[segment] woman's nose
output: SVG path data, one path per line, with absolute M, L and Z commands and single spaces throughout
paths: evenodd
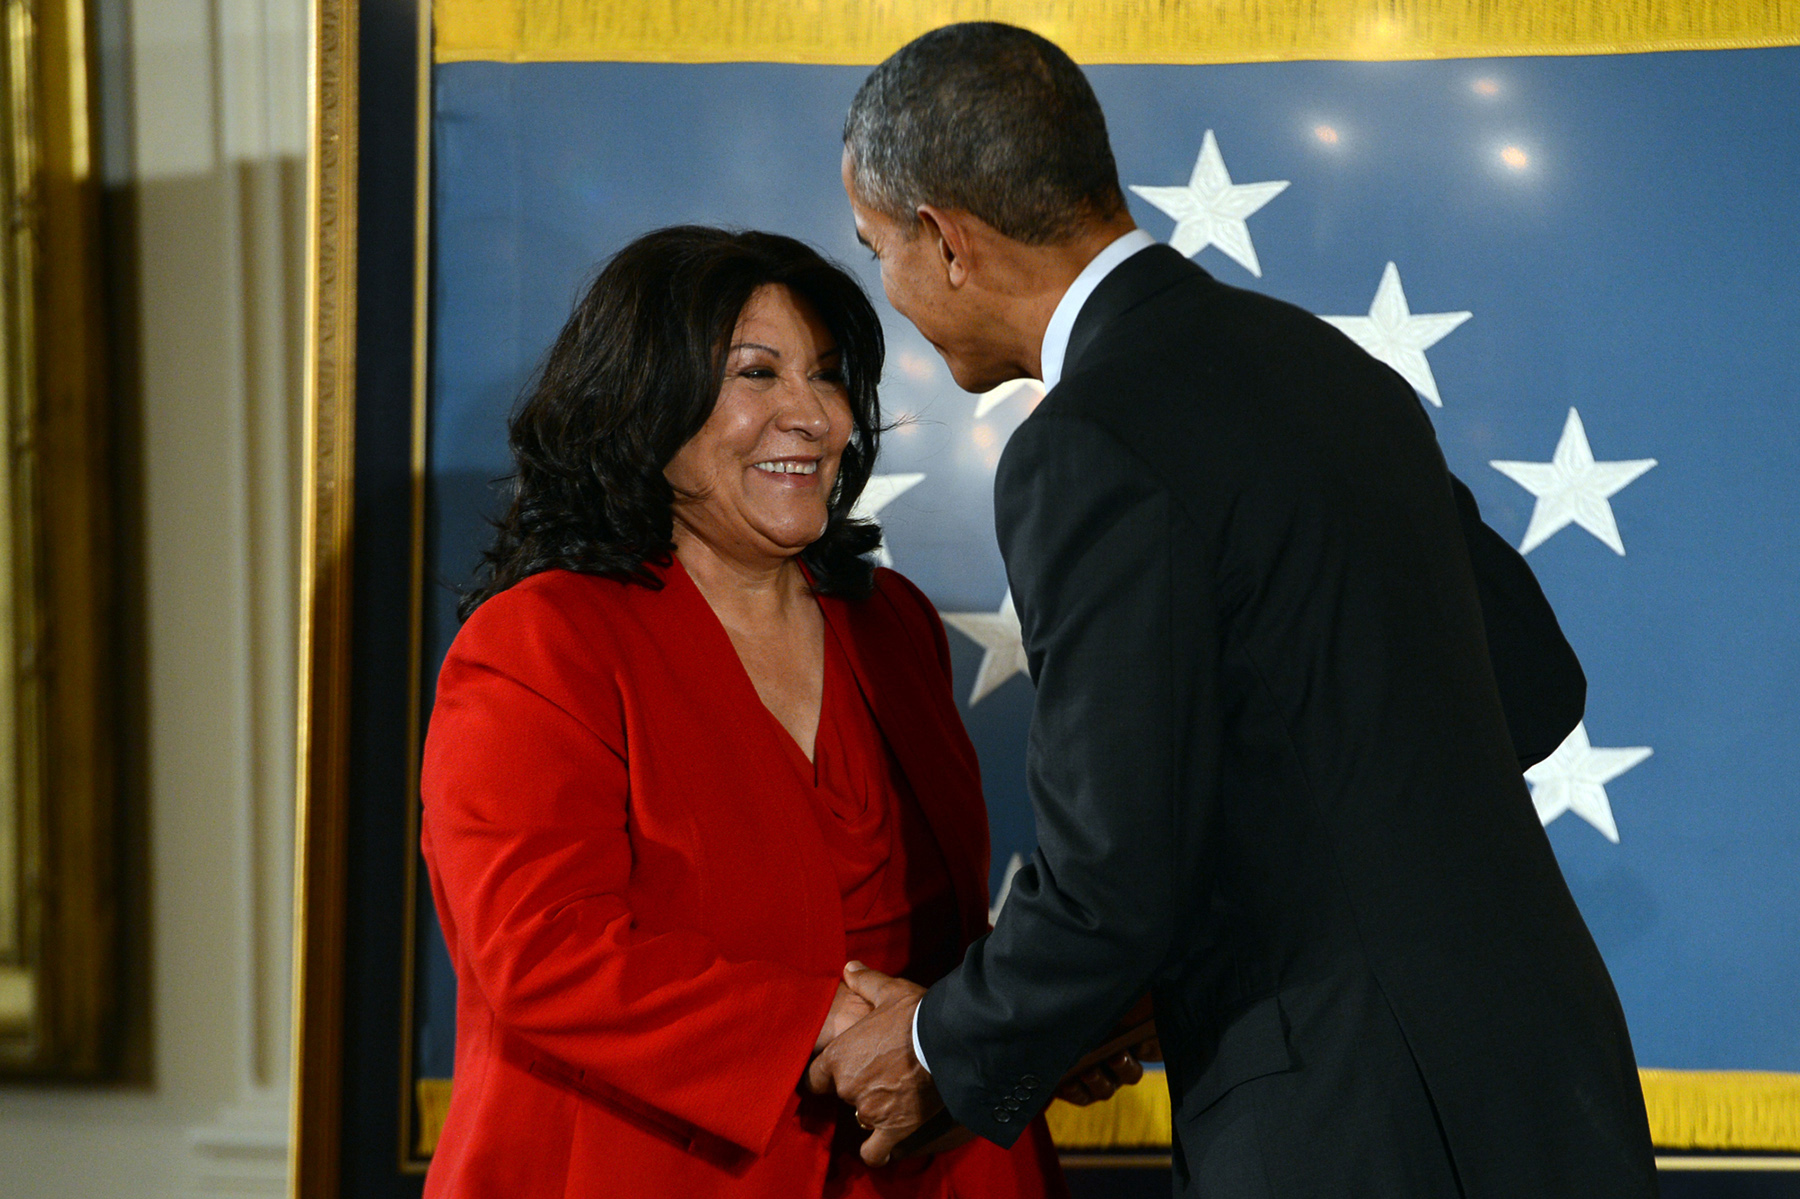
M 831 416 L 817 390 L 809 378 L 791 382 L 785 390 L 785 398 L 779 420 L 779 427 L 785 431 L 797 432 L 812 438 L 822 438 L 831 431 Z

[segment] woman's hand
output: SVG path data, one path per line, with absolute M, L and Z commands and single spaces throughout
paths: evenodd
M 872 1011 L 872 1005 L 840 980 L 832 1003 L 815 1043 L 813 1052 L 815 1056 L 846 1030 Z

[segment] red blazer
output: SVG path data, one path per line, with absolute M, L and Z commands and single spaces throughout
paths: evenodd
M 769 720 L 745 720 L 761 703 L 723 628 L 679 563 L 662 572 L 662 591 L 565 572 L 540 573 L 484 603 L 458 634 L 440 674 L 423 764 L 423 850 L 459 988 L 453 1100 L 425 1188 L 427 1196 L 819 1196 L 830 1140 L 805 1124 L 797 1089 L 844 964 L 841 901 L 825 842 Z M 874 714 L 917 796 L 952 873 L 965 943 L 987 930 L 988 835 L 976 757 L 953 703 L 946 636 L 931 604 L 899 574 L 880 570 L 874 595 L 861 602 L 821 599 Z M 1056 1175 L 1042 1122 L 1011 1154 L 981 1140 L 965 1148 L 974 1193 L 1014 1193 L 1001 1176 L 1027 1180 L 1020 1194 L 1042 1193 L 1043 1175 Z

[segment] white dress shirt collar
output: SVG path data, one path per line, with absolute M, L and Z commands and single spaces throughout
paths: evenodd
M 1045 330 L 1040 357 L 1043 384 L 1046 391 L 1055 387 L 1060 380 L 1073 327 L 1080 310 L 1104 278 L 1127 259 L 1144 249 L 1156 244 L 1155 238 L 1135 227 L 1109 244 L 1083 268 L 1059 301 Z

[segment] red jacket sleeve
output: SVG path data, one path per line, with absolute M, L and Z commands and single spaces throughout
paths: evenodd
M 487 602 L 460 634 L 442 669 L 426 747 L 422 785 L 426 833 L 461 986 L 476 985 L 500 1025 L 588 1081 L 755 1153 L 765 1149 L 798 1085 L 837 984 L 771 961 L 740 960 L 696 931 L 639 929 L 626 897 L 633 859 L 627 828 L 630 794 L 621 696 L 605 654 L 543 596 L 521 587 Z
M 941 617 L 932 603 L 912 581 L 896 571 L 880 567 L 877 572 L 878 589 L 890 597 L 901 617 L 915 637 L 929 640 L 947 687 L 953 683 L 953 670 L 947 634 Z

